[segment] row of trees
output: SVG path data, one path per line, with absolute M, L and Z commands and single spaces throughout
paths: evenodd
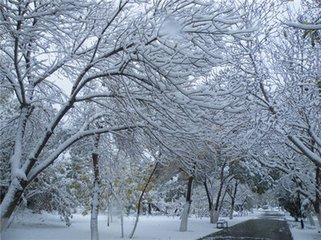
M 53 1 L 5 1 L 1 6 L 1 36 L 1 76 L 5 106 L 3 113 L 3 129 L 2 134 L 6 147 L 4 151 L 7 180 L 8 184 L 1 205 L 2 226 L 6 226 L 8 221 L 26 188 L 73 144 L 81 139 L 106 133 L 113 135 L 130 135 L 136 132 L 147 133 L 162 143 L 168 138 L 175 140 L 182 136 L 188 136 L 194 132 L 191 123 L 199 118 L 204 109 L 224 109 L 233 105 L 233 100 L 228 99 L 221 104 L 213 104 L 207 101 L 215 96 L 213 91 L 202 91 L 202 86 L 196 84 L 195 79 L 206 74 L 212 67 L 221 63 L 224 57 L 221 51 L 230 42 L 249 34 L 251 30 L 245 28 L 240 12 L 230 7 L 194 1 L 166 1 L 152 2 L 118 1 L 102 2 L 80 1 L 76 3 L 63 0 Z M 71 91 L 66 93 L 54 82 L 58 79 L 71 82 Z M 93 151 L 94 156 L 99 144 L 94 144 Z
M 211 222 L 216 222 L 227 195 L 231 198 L 231 214 L 236 201 L 244 203 L 249 200 L 236 189 L 249 189 L 259 193 L 274 185 L 278 187 L 280 193 L 286 189 L 294 198 L 299 193 L 310 212 L 316 212 L 321 227 L 320 198 L 321 136 L 320 37 L 317 3 L 310 1 L 303 3 L 300 17 L 288 9 L 289 3 L 270 1 L 225 1 L 221 3 L 202 1 L 80 1 L 74 2 L 63 0 L 50 1 L 20 0 L 0 2 L 1 32 L 0 65 L 1 97 L 1 225 L 4 229 L 18 205 L 26 202 L 34 209 L 58 210 L 67 222 L 75 206 L 86 206 L 91 212 L 92 239 L 98 239 L 97 219 L 99 206 L 117 205 L 123 211 L 137 209 L 137 222 L 142 201 L 147 201 L 149 207 L 165 213 L 170 202 L 175 203 L 185 192 L 176 179 L 186 178 L 187 191 L 180 230 L 187 231 L 187 219 L 192 200 L 192 185 L 203 186 Z M 162 192 L 162 185 L 171 186 L 170 191 Z M 49 199 L 48 206 L 43 206 L 42 198 Z M 309 29 L 294 28 L 308 25 Z

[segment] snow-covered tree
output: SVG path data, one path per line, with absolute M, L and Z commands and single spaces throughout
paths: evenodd
M 5 161 L 9 165 L 8 187 L 1 203 L 1 227 L 5 228 L 9 219 L 26 188 L 41 172 L 53 163 L 63 152 L 80 139 L 97 134 L 127 131 L 137 128 L 147 128 L 174 134 L 179 125 L 184 133 L 184 121 L 178 122 L 179 118 L 183 119 L 194 118 L 205 108 L 220 109 L 229 108 L 232 102 L 216 105 L 211 92 L 200 89 L 195 86 L 196 79 L 224 60 L 224 43 L 233 41 L 234 38 L 248 38 L 251 30 L 244 28 L 241 15 L 231 7 L 222 7 L 211 2 L 191 1 L 150 1 L 145 2 L 133 1 L 81 1 L 73 2 L 64 0 L 46 1 L 21 0 L 21 1 L 3 1 L 0 8 L 1 28 L 1 63 L 0 67 L 2 91 L 10 93 L 13 104 L 18 107 L 14 115 L 1 119 L 5 130 L 12 134 L 10 147 L 12 152 Z M 118 113 L 111 108 L 109 112 L 96 112 L 90 116 L 83 116 L 79 122 L 74 122 L 73 116 L 83 104 L 108 106 L 110 99 L 120 105 L 125 118 L 118 118 Z M 103 117 L 106 123 L 100 128 L 88 128 L 90 124 Z M 68 134 L 61 137 L 59 129 L 70 128 Z M 68 85 L 70 90 L 61 90 Z M 180 117 L 173 118 L 172 114 Z
M 321 161 L 320 140 L 321 135 L 320 128 L 320 87 L 319 83 L 321 64 L 319 60 L 321 56 L 320 45 L 317 37 L 320 31 L 309 25 L 318 21 L 317 13 L 320 7 L 313 1 L 306 1 L 302 4 L 301 15 L 296 15 L 292 9 L 287 9 L 285 5 L 276 5 L 266 0 L 267 6 L 256 11 L 249 11 L 249 15 L 254 14 L 254 18 L 249 18 L 248 24 L 257 16 L 261 23 L 261 27 L 253 41 L 244 42 L 240 41 L 238 46 L 234 45 L 235 58 L 231 61 L 231 68 L 238 72 L 238 77 L 245 85 L 248 96 L 247 110 L 249 114 L 248 120 L 245 126 L 247 133 L 243 143 L 238 146 L 245 155 L 249 153 L 257 159 L 265 166 L 275 166 L 282 174 L 298 176 L 298 172 L 294 170 L 303 168 L 308 170 L 301 177 L 307 182 L 312 183 L 312 192 L 310 186 L 308 191 L 315 204 L 315 211 L 319 216 L 320 208 L 320 187 L 318 173 Z M 301 21 L 301 25 L 289 24 Z M 308 167 L 303 163 L 309 159 Z M 302 158 L 303 162 L 296 160 Z M 298 189 L 292 189 L 293 193 Z M 305 27 L 301 26 L 306 23 Z

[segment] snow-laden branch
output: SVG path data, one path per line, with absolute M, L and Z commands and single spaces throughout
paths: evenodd
M 91 94 L 83 96 L 77 97 L 75 98 L 75 102 L 89 101 L 95 98 L 109 98 L 120 97 L 113 93 L 100 93 L 102 94 L 96 93 L 98 94 Z
M 126 89 L 127 91 L 127 95 L 130 102 L 133 108 L 138 115 L 143 119 L 151 126 L 156 129 L 161 131 L 165 133 L 172 134 L 178 133 L 177 132 L 177 130 L 170 130 L 163 127 L 156 123 L 152 120 L 136 107 L 134 102 L 128 91 L 128 89 Z
M 120 1 L 119 6 L 117 10 L 112 17 L 111 20 L 110 19 L 104 28 L 103 28 L 99 36 L 96 44 L 95 45 L 93 54 L 90 61 L 91 62 L 95 59 L 97 51 L 98 51 L 99 47 L 104 35 L 107 30 L 111 25 L 117 17 L 121 13 L 123 9 L 128 3 L 128 1 L 125 1 L 122 5 L 122 1 Z
M 65 66 L 66 63 L 71 60 L 71 58 L 67 56 L 66 58 L 60 61 L 55 64 L 52 65 L 44 74 L 40 76 L 36 79 L 34 81 L 34 86 L 35 86 L 41 82 L 47 79 L 55 73 L 60 69 Z M 31 69 L 26 72 L 26 74 L 31 70 Z
M 29 182 L 31 181 L 42 171 L 55 161 L 59 155 L 63 152 L 74 143 L 82 138 L 98 134 L 107 133 L 119 132 L 120 131 L 138 128 L 142 128 L 146 126 L 142 124 L 136 124 L 134 125 L 127 125 L 112 127 L 104 128 L 92 129 L 84 131 L 80 131 L 75 134 L 66 140 L 52 153 L 44 160 L 32 169 L 29 173 L 27 177 Z
M 285 24 L 291 27 L 297 28 L 305 30 L 321 30 L 321 24 L 304 24 L 296 23 L 289 22 L 285 23 Z
M 289 174 L 290 170 L 286 168 L 280 165 L 281 164 L 276 164 L 272 162 L 267 162 L 261 159 L 260 158 L 260 157 L 250 152 L 247 153 L 255 160 L 263 166 L 267 168 L 273 169 L 277 169 L 286 174 Z
M 317 144 L 318 145 L 321 147 L 321 138 L 317 136 L 315 132 L 313 130 L 309 129 L 309 132 L 311 136 L 313 139 Z
M 299 150 L 313 162 L 316 166 L 321 167 L 321 157 L 316 154 L 303 144 L 302 141 L 295 136 L 288 136 L 288 138 Z
M 20 91 L 20 87 L 17 81 L 17 79 L 10 69 L 6 65 L 1 62 L 0 63 L 0 71 L 2 76 L 4 76 L 3 78 L 7 80 L 9 83 L 10 89 L 11 87 L 14 91 L 16 95 L 17 99 L 20 103 L 23 103 L 23 98 Z M 4 83 L 2 81 L 1 83 L 1 87 L 5 87 Z M 0 46 L 0 50 L 3 51 L 3 48 L 2 50 Z

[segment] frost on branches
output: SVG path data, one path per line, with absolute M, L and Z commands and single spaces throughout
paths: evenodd
M 58 0 L 52 1 L 23 0 L 19 1 L 3 1 L 0 6 L 1 30 L 0 67 L 1 79 L 1 123 L 2 153 L 5 157 L 1 164 L 7 171 L 0 181 L 6 183 L 2 186 L 1 207 L 1 227 L 5 228 L 21 197 L 31 183 L 74 143 L 89 136 L 106 133 L 117 134 L 144 128 L 151 132 L 161 132 L 171 135 L 182 133 L 188 134 L 192 130 L 184 127 L 186 121 L 196 121 L 204 109 L 222 110 L 233 107 L 238 97 L 233 97 L 221 104 L 216 104 L 216 93 L 211 91 L 202 91 L 195 82 L 198 77 L 208 73 L 213 66 L 219 66 L 227 57 L 224 49 L 237 38 L 245 40 L 249 39 L 251 30 L 244 27 L 241 15 L 231 6 L 220 6 L 207 2 L 189 1 L 92 1 L 81 1 Z M 101 128 L 88 128 L 94 122 L 102 124 Z M 71 85 L 70 91 L 63 90 L 64 85 Z M 91 107 L 95 111 L 82 111 Z M 116 106 L 120 111 L 112 110 Z

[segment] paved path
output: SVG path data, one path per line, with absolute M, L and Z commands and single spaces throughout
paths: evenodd
M 262 219 L 254 219 L 243 222 L 218 232 L 209 235 L 198 240 L 241 240 L 292 240 L 292 236 L 286 221 L 276 219 L 278 216 L 270 213 L 267 215 L 262 215 Z

